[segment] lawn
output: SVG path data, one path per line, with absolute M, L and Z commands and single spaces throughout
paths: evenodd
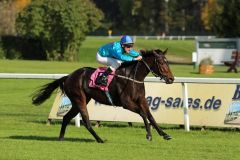
M 195 40 L 161 40 L 147 39 L 137 38 L 135 44 L 134 48 L 137 50 L 145 49 L 149 50 L 154 49 L 159 49 L 163 50 L 168 49 L 168 53 L 167 56 L 171 61 L 180 62 L 179 59 L 182 62 L 191 62 L 191 60 L 192 52 L 195 51 Z M 95 59 L 95 55 L 99 47 L 107 43 L 117 41 L 121 38 L 119 37 L 115 38 L 95 37 L 87 37 L 87 38 L 82 44 L 79 55 L 79 61 L 90 62 L 94 59 Z
M 92 67 L 96 67 L 101 66 L 94 61 L 96 60 L 92 60 L 92 62 L 81 61 L 79 62 L 60 62 L 52 61 L 54 62 L 44 61 L 35 61 L 13 60 L 0 60 L 0 73 L 53 73 L 51 74 L 58 73 L 62 73 L 66 74 L 70 73 L 75 70 L 82 67 L 88 66 Z M 193 65 L 184 65 L 170 64 L 170 67 L 175 77 L 201 77 L 208 78 L 206 77 L 213 78 L 240 78 L 240 74 L 238 73 L 228 73 L 226 72 L 227 68 L 226 66 L 214 66 L 215 70 L 215 72 L 214 73 L 209 75 L 199 74 L 197 66 L 195 69 Z M 150 73 L 149 76 L 153 76 Z
M 153 135 L 153 139 L 150 143 L 145 139 L 146 133 L 142 123 L 134 123 L 132 127 L 128 127 L 128 123 L 112 122 L 103 122 L 101 128 L 93 128 L 106 143 L 99 145 L 84 127 L 77 128 L 72 124 L 66 129 L 66 140 L 62 142 L 57 141 L 59 133 L 61 127 L 59 122 L 54 122 L 51 126 L 45 124 L 54 99 L 54 95 L 43 105 L 36 107 L 31 104 L 31 94 L 38 87 L 52 80 L 20 79 L 0 79 L 0 160 L 66 160 L 89 159 L 120 160 L 124 159 L 139 160 L 143 159 L 152 160 L 160 159 L 165 160 L 203 160 L 224 160 L 229 159 L 234 160 L 238 160 L 240 156 L 240 147 L 239 149 L 240 133 L 238 129 L 215 129 L 209 128 L 202 132 L 199 127 L 192 128 L 190 132 L 186 132 L 177 126 L 159 124 L 174 138 L 167 142 L 157 135 L 156 131 L 152 129 Z M 86 66 L 96 67 L 100 65 L 95 62 L 96 49 L 99 45 L 114 39 L 98 38 L 89 37 L 83 43 L 78 62 L 61 62 L 10 60 L 0 60 L 0 73 L 69 73 L 78 68 Z M 169 59 L 176 61 L 182 59 L 187 63 L 191 57 L 191 53 L 194 49 L 194 41 L 162 41 L 138 39 L 136 45 L 137 49 L 144 48 L 169 48 Z M 223 66 L 215 66 L 215 72 L 211 75 L 202 75 L 198 73 L 198 69 L 190 65 L 183 65 L 171 64 L 170 66 L 173 72 L 176 77 L 209 77 L 232 78 L 240 78 L 240 73 L 226 73 L 227 67 Z
M 201 132 L 199 128 L 193 129 L 189 132 L 186 132 L 182 129 L 175 126 L 164 125 L 164 130 L 174 138 L 167 142 L 157 135 L 156 131 L 152 129 L 153 135 L 153 140 L 149 143 L 145 137 L 146 133 L 142 123 L 134 123 L 132 127 L 128 127 L 127 123 L 108 122 L 104 122 L 100 128 L 93 128 L 106 142 L 103 144 L 96 143 L 93 137 L 87 131 L 84 127 L 76 128 L 73 124 L 68 127 L 66 133 L 66 140 L 62 142 L 57 141 L 60 129 L 60 123 L 56 122 L 49 126 L 45 124 L 53 101 L 54 95 L 49 101 L 38 107 L 31 105 L 31 98 L 29 97 L 36 87 L 48 82 L 50 80 L 36 80 L 30 79 L 26 80 L 2 79 L 0 81 L 0 131 L 0 159 L 7 160 L 42 160 L 49 159 L 53 160 L 80 159 L 99 159 L 110 160 L 131 159 L 135 160 L 144 159 L 154 160 L 157 159 L 176 160 L 187 159 L 192 160 L 196 159 L 215 160 L 226 160 L 224 159 L 238 160 L 240 155 L 239 143 L 240 139 L 240 132 L 236 130 L 220 130 L 208 129 Z

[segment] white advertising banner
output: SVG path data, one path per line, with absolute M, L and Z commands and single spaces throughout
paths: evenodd
M 208 84 L 188 83 L 188 105 L 189 109 L 188 113 L 189 115 L 190 125 L 209 126 L 232 127 L 240 127 L 240 84 Z M 157 123 L 174 124 L 184 124 L 183 103 L 182 87 L 181 83 L 168 84 L 152 82 L 145 82 L 146 92 L 146 96 L 150 109 Z M 100 104 L 93 100 L 91 100 L 88 105 L 90 120 L 109 121 L 138 122 L 143 122 L 142 118 L 138 115 L 121 107 L 108 106 Z M 51 111 L 49 115 L 49 119 L 61 119 L 67 112 L 71 106 L 69 99 L 65 96 L 61 96 L 59 92 L 56 98 Z

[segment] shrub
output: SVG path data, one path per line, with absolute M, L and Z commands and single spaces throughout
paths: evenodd
M 201 60 L 199 65 L 212 65 L 213 64 L 213 60 L 209 57 L 205 58 L 204 58 Z
M 95 30 L 101 25 L 100 21 L 103 17 L 103 13 L 98 9 L 95 6 L 90 0 L 50 0 L 44 0 L 40 1 L 34 1 L 20 13 L 17 19 L 16 24 L 16 28 L 19 35 L 23 37 L 26 37 L 40 40 L 45 53 L 48 53 L 47 58 L 53 59 L 60 58 L 60 60 L 65 60 L 72 56 L 66 54 L 72 54 L 78 52 L 82 41 L 85 39 L 85 35 L 90 32 Z

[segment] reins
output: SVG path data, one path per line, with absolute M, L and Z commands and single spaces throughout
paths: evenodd
M 156 58 L 154 58 L 154 61 L 158 68 L 159 74 L 159 75 L 152 71 L 148 64 L 146 63 L 144 59 L 142 59 L 142 61 L 149 71 L 156 77 L 160 77 L 160 80 L 163 79 L 162 73 L 161 75 L 162 70 L 159 66 L 159 65 L 156 60 Z M 160 71 L 161 71 L 161 72 L 160 73 Z
M 135 68 L 134 75 L 133 79 L 125 76 L 120 75 L 116 75 L 117 77 L 129 80 L 136 83 L 140 83 L 140 84 L 144 83 L 144 81 L 140 81 L 136 80 L 135 79 L 138 67 L 139 62 L 138 60 L 136 67 Z
M 139 81 L 125 76 L 120 75 L 116 75 L 117 77 L 125 79 L 132 81 L 136 83 L 140 83 L 141 84 L 145 82 L 143 81 Z
M 156 77 L 160 77 L 160 80 L 164 78 L 162 75 L 161 71 L 162 72 L 161 66 L 160 68 L 159 65 L 157 62 L 156 58 L 154 56 L 154 62 L 157 66 L 159 73 L 160 74 L 155 73 L 150 67 L 144 59 L 142 57 L 142 60 L 137 62 L 137 64 L 135 68 L 133 80 L 132 78 L 120 75 L 116 75 L 117 77 L 129 80 L 136 83 L 144 83 L 144 81 L 141 81 L 135 80 L 136 75 L 138 68 L 139 62 L 143 62 L 143 63 L 148 70 Z

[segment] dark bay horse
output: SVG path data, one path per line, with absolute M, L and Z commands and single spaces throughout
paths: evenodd
M 162 52 L 161 50 L 153 50 L 149 51 L 141 51 L 143 59 L 141 61 L 137 61 L 124 63 L 118 68 L 112 81 L 109 87 L 109 92 L 112 98 L 113 104 L 116 106 L 121 106 L 125 109 L 127 109 L 140 115 L 144 122 L 147 133 L 146 137 L 148 141 L 152 140 L 152 136 L 150 127 L 150 123 L 154 127 L 160 136 L 167 140 L 171 139 L 171 136 L 165 133 L 157 124 L 150 112 L 148 104 L 145 98 L 145 93 L 144 80 L 147 75 L 151 71 L 153 75 L 162 79 L 168 84 L 173 83 L 174 79 L 173 75 L 170 69 L 165 55 L 167 51 Z M 77 70 L 70 74 L 45 85 L 39 90 L 35 93 L 32 99 L 32 104 L 39 105 L 49 98 L 54 90 L 59 87 L 60 87 L 63 93 L 67 95 L 70 100 L 72 104 L 72 107 L 68 113 L 64 116 L 60 133 L 59 140 L 63 140 L 65 132 L 66 127 L 72 118 L 76 116 L 80 111 L 84 125 L 87 129 L 95 138 L 98 143 L 103 143 L 103 141 L 96 133 L 93 129 L 90 122 L 88 113 L 87 109 L 87 105 L 91 98 L 102 104 L 111 105 L 107 97 L 104 92 L 98 89 L 88 87 L 89 80 L 91 75 L 95 70 L 94 68 L 85 67 Z

